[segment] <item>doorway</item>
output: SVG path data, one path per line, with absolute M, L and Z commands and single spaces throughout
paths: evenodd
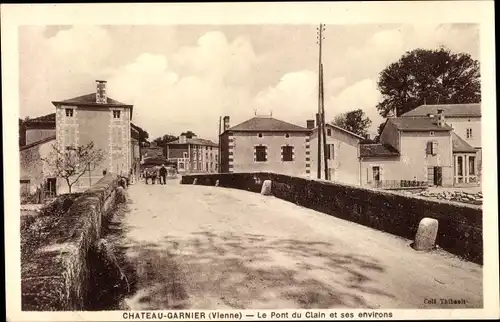
M 442 167 L 434 166 L 436 167 L 429 167 L 428 170 L 428 183 L 435 186 L 442 186 Z

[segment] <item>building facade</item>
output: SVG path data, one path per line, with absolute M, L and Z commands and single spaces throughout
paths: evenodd
M 362 185 L 378 187 L 397 187 L 406 184 L 403 182 L 412 182 L 425 184 L 433 186 L 443 186 L 448 187 L 453 186 L 454 171 L 453 164 L 453 151 L 452 128 L 444 122 L 444 118 L 441 115 L 437 117 L 418 118 L 406 117 L 388 119 L 381 134 L 379 143 L 362 145 L 360 152 L 360 161 Z
M 328 178 L 325 178 L 324 163 L 324 156 L 321 157 L 321 165 L 320 178 L 348 184 L 359 185 L 360 183 L 359 150 L 360 141 L 364 139 L 363 137 L 334 125 L 325 124 L 326 144 L 326 154 L 328 165 Z M 318 128 L 316 127 L 311 130 L 310 137 L 311 169 L 310 177 L 317 178 L 318 168 Z M 309 125 L 315 121 L 311 120 L 306 123 Z M 323 139 L 321 139 L 321 144 L 323 144 Z
M 250 172 L 267 171 L 297 176 L 308 176 L 311 171 L 310 139 L 309 135 L 310 129 L 305 128 L 266 116 L 257 116 L 238 125 L 230 128 L 229 117 L 225 115 L 223 124 L 224 132 L 220 135 L 221 151 L 221 172 Z
M 482 133 L 481 120 L 481 103 L 475 103 L 473 104 L 453 104 L 431 105 L 422 105 L 402 115 L 401 117 L 413 117 L 426 118 L 436 116 L 439 110 L 446 120 L 446 123 L 453 128 L 454 185 L 456 186 L 480 184 L 480 180 L 482 171 L 482 148 L 481 137 Z
M 218 165 L 219 153 L 218 144 L 208 140 L 199 138 L 195 135 L 188 138 L 186 135 L 180 135 L 179 139 L 168 143 L 166 149 L 166 157 L 169 162 L 173 162 L 177 164 L 177 169 L 179 173 L 211 173 L 218 172 Z
M 45 196 L 51 197 L 56 195 L 57 178 L 52 175 L 50 170 L 47 165 L 42 159 L 47 159 L 53 150 L 52 146 L 56 143 L 56 137 L 54 134 L 53 136 L 44 138 L 35 142 L 25 145 L 20 148 L 20 189 L 22 199 L 37 192 L 37 189 L 42 189 Z

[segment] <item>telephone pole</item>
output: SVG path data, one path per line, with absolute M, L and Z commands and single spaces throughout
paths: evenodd
M 317 176 L 319 180 L 321 177 L 321 150 L 323 146 L 323 148 L 325 179 L 328 179 L 328 162 L 326 152 L 326 137 L 324 109 L 324 98 L 323 75 L 322 52 L 322 40 L 324 40 L 323 32 L 325 29 L 323 24 L 320 24 L 318 30 L 319 59 L 318 66 L 318 115 L 317 119 L 318 133 L 318 154 L 317 159 L 318 161 Z M 321 137 L 323 140 L 323 144 L 322 143 Z

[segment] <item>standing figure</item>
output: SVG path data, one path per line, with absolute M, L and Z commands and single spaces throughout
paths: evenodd
M 159 170 L 160 182 L 162 184 L 166 184 L 167 169 L 164 164 L 163 163 Z

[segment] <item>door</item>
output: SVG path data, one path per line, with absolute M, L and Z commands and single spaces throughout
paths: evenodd
M 372 169 L 373 174 L 373 178 L 374 186 L 377 187 L 380 185 L 380 167 L 378 166 L 373 166 Z
M 428 184 L 431 185 L 435 185 L 435 184 L 434 167 L 428 167 Z
M 442 167 L 434 167 L 434 185 L 437 186 L 442 186 Z
M 56 195 L 56 178 L 47 178 L 46 180 L 45 197 L 48 198 L 54 198 Z

